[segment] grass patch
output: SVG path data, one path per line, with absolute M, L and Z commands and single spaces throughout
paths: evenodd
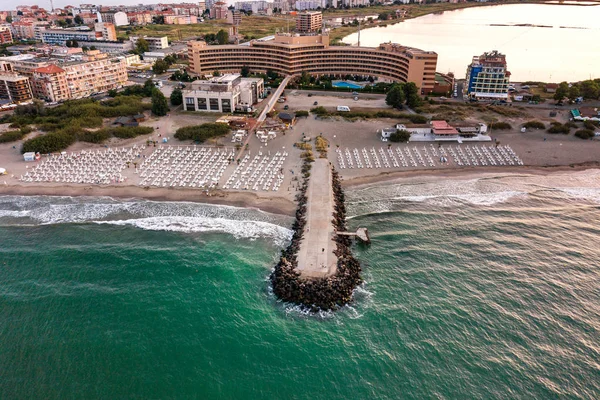
M 490 124 L 490 126 L 492 129 L 501 130 L 508 130 L 512 129 L 512 127 L 509 123 L 505 122 L 494 122 Z
M 594 131 L 587 129 L 580 129 L 575 132 L 575 136 L 582 139 L 590 139 L 594 137 L 595 136 Z
M 534 121 L 529 121 L 523 124 L 523 127 L 530 129 L 544 129 L 546 128 L 544 123 L 541 123 L 543 122 L 532 120 Z
M 228 124 L 220 123 L 206 123 L 200 125 L 190 126 L 179 128 L 174 135 L 179 141 L 190 140 L 202 143 L 208 139 L 225 135 L 230 132 L 230 128 Z

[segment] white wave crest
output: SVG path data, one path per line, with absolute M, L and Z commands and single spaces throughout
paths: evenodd
M 92 221 L 98 224 L 106 224 L 124 226 L 132 226 L 146 230 L 180 232 L 188 233 L 205 232 L 223 232 L 228 233 L 237 238 L 255 239 L 262 238 L 270 238 L 275 240 L 278 245 L 282 245 L 292 237 L 292 231 L 288 229 L 268 222 L 256 221 L 232 220 L 221 218 L 197 217 L 162 216 L 160 217 L 153 217 L 123 220 L 97 221 Z
M 559 190 L 565 193 L 572 197 L 579 199 L 591 200 L 595 202 L 600 203 L 600 188 L 578 187 L 572 188 L 560 188 Z

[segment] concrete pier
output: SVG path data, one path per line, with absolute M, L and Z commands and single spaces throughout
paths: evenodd
M 332 223 L 334 208 L 331 167 L 328 160 L 319 158 L 313 164 L 307 191 L 307 201 L 306 226 L 297 256 L 297 270 L 303 278 L 316 278 L 332 276 L 337 271 L 337 257 L 333 252 L 336 248 L 335 231 Z

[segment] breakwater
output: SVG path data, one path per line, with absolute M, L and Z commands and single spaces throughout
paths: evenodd
M 281 256 L 270 277 L 274 293 L 279 299 L 300 305 L 314 312 L 321 310 L 334 310 L 350 302 L 352 298 L 353 291 L 362 281 L 360 275 L 361 269 L 360 264 L 351 254 L 351 239 L 347 236 L 333 234 L 333 240 L 335 244 L 334 254 L 337 259 L 335 272 L 329 276 L 317 277 L 307 277 L 298 271 L 298 255 L 307 227 L 307 207 L 309 198 L 307 194 L 312 166 L 307 160 L 302 167 L 303 180 L 302 185 L 296 199 L 298 206 L 294 223 L 292 227 L 293 235 L 290 245 L 282 252 Z M 338 173 L 327 163 L 325 167 L 330 169 L 330 183 L 333 194 L 333 210 L 331 223 L 333 227 L 333 232 L 346 232 L 346 216 L 345 199 Z

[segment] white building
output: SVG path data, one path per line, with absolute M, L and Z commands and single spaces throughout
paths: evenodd
M 167 36 L 156 37 L 144 36 L 141 37 L 137 36 L 131 36 L 130 39 L 134 44 L 137 44 L 137 41 L 141 38 L 145 39 L 148 43 L 149 47 L 149 51 L 152 52 L 166 48 L 169 46 L 168 40 Z
M 128 17 L 126 13 L 121 11 L 110 11 L 106 12 L 98 12 L 98 22 L 108 22 L 112 23 L 116 26 L 120 26 L 129 25 Z
M 214 77 L 207 81 L 196 81 L 188 85 L 192 88 L 183 91 L 183 95 L 184 101 L 183 105 L 185 111 L 204 111 L 229 113 L 237 110 L 246 111 L 259 101 L 262 97 L 264 92 L 264 81 L 260 78 L 243 78 L 238 74 L 229 74 L 218 77 Z

